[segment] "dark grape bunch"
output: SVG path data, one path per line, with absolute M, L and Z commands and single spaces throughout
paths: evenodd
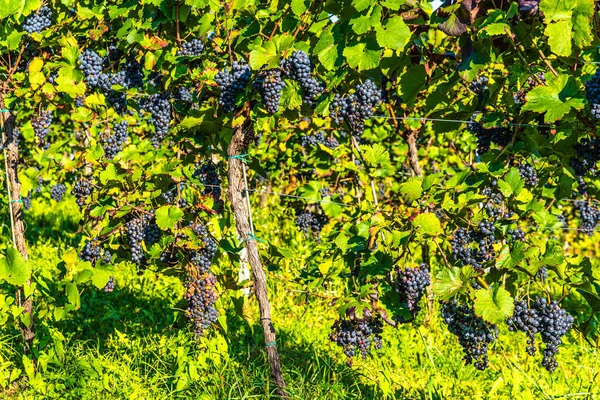
M 376 349 L 382 349 L 382 340 L 381 336 L 383 323 L 379 317 L 373 316 L 371 311 L 367 309 L 363 313 L 363 318 L 357 318 L 355 315 L 348 319 L 340 319 L 335 322 L 332 327 L 332 331 L 329 336 L 331 341 L 343 348 L 344 353 L 347 357 L 347 365 L 351 367 L 353 358 L 359 351 L 363 359 L 365 360 L 371 349 L 371 344 Z
M 273 114 L 278 112 L 281 94 L 281 92 L 285 85 L 281 78 L 281 69 L 262 69 L 258 74 L 253 83 L 254 88 L 258 91 L 261 96 L 263 104 L 267 110 L 268 113 Z
M 233 61 L 231 71 L 227 67 L 223 70 L 219 71 L 215 76 L 215 82 L 218 84 L 220 92 L 219 97 L 219 104 L 226 113 L 235 111 L 235 100 L 236 94 L 244 89 L 251 77 L 252 72 L 249 66 L 243 61 Z
M 579 200 L 573 202 L 574 209 L 579 219 L 579 225 L 578 229 L 580 232 L 590 236 L 592 236 L 597 225 L 600 220 L 600 210 L 596 207 L 592 205 L 588 202 L 583 200 Z
M 318 235 L 322 229 L 328 222 L 326 216 L 316 213 L 309 211 L 304 211 L 298 210 L 296 220 L 295 218 L 295 223 L 301 231 L 307 233 L 312 233 Z
M 523 230 L 519 227 L 515 228 L 517 229 L 512 229 L 507 232 L 511 237 L 513 241 L 524 241 L 525 237 L 525 234 Z
M 191 91 L 187 88 L 182 86 L 178 88 L 175 94 L 175 99 L 184 103 L 192 103 L 192 95 Z
M 102 134 L 100 140 L 105 153 L 105 157 L 110 160 L 111 160 L 122 150 L 123 146 L 129 138 L 128 133 L 127 135 L 128 122 L 125 120 L 114 125 L 112 132 Z
M 52 186 L 51 187 L 51 196 L 55 201 L 60 202 L 62 201 L 67 188 L 65 187 L 67 186 L 62 183 L 58 183 Z
M 600 120 L 600 67 L 595 73 L 590 80 L 585 83 L 586 92 L 585 90 L 586 97 L 590 106 L 590 111 L 593 117 Z
M 558 352 L 558 348 L 562 343 L 561 339 L 568 331 L 574 322 L 574 318 L 558 305 L 558 301 L 552 300 L 549 304 L 544 297 L 537 297 L 534 301 L 530 308 L 525 301 L 519 300 L 515 300 L 515 306 L 513 316 L 507 319 L 508 328 L 512 331 L 520 331 L 528 334 L 527 347 L 527 353 L 532 356 L 536 354 L 535 339 L 536 333 L 540 333 L 543 342 L 546 346 L 543 351 L 542 365 L 550 372 L 554 371 L 558 365 L 555 357 Z
M 50 110 L 44 110 L 38 115 L 34 115 L 31 122 L 35 135 L 38 139 L 40 144 L 43 148 L 47 148 L 46 138 L 49 133 L 53 118 L 53 112 Z
M 188 308 L 185 315 L 193 322 L 195 328 L 194 331 L 198 336 L 202 336 L 206 330 L 217 321 L 218 313 L 214 305 L 217 299 L 217 295 L 214 289 L 216 282 L 216 278 L 211 271 L 212 260 L 217 252 L 217 243 L 212 239 L 205 225 L 193 222 L 190 226 L 195 234 L 202 240 L 204 246 L 200 250 L 192 251 L 190 255 L 190 261 L 197 269 L 197 273 L 195 277 L 189 276 L 185 285 L 186 289 L 184 296 L 188 302 Z
M 488 85 L 490 79 L 484 76 L 479 76 L 476 80 L 472 81 L 469 85 L 469 87 L 477 96 L 479 103 L 483 102 L 485 94 L 489 89 Z
M 216 202 L 221 202 L 221 180 L 218 173 L 216 165 L 213 162 L 209 161 L 202 164 L 197 164 L 193 176 L 200 180 L 200 181 L 205 187 L 203 191 L 204 195 L 211 195 Z
M 166 203 L 173 203 L 178 196 L 185 190 L 185 182 L 180 182 L 170 189 L 162 193 L 160 197 Z M 183 208 L 188 206 L 188 202 L 185 198 L 181 197 L 178 201 L 178 205 Z
M 109 280 L 103 289 L 105 293 L 106 292 L 109 293 L 114 291 L 115 286 L 114 277 L 110 275 Z
M 596 164 L 600 159 L 600 144 L 596 139 L 590 138 L 585 138 L 573 146 L 576 155 L 572 157 L 570 161 L 570 165 L 578 178 L 579 188 L 579 192 L 586 193 L 586 184 L 583 178 L 587 173 L 595 174 L 597 170 Z
M 534 187 L 538 184 L 539 181 L 535 170 L 533 166 L 529 164 L 525 163 L 525 164 L 520 165 L 518 169 L 521 177 L 525 180 L 525 183 L 527 186 Z
M 188 307 L 185 313 L 187 317 L 191 320 L 194 325 L 194 333 L 198 336 L 203 336 L 206 330 L 217 321 L 219 313 L 214 306 L 217 300 L 217 294 L 214 288 L 216 281 L 216 277 L 211 274 L 207 274 L 194 278 L 189 278 L 185 284 L 186 290 L 183 297 L 188 301 Z
M 313 65 L 308 55 L 303 51 L 295 51 L 290 57 L 281 61 L 280 66 L 285 76 L 290 78 L 299 82 L 303 92 L 303 102 L 312 107 L 315 106 L 315 101 L 318 96 L 322 94 L 325 88 L 323 84 L 311 76 L 312 75 Z
M 151 114 L 150 122 L 153 123 L 155 130 L 155 135 L 151 140 L 155 148 L 159 147 L 162 141 L 168 133 L 171 119 L 171 105 L 168 99 L 164 95 L 156 94 L 143 99 L 140 103 L 141 108 Z
M 204 246 L 202 249 L 192 252 L 190 259 L 193 265 L 197 267 L 199 274 L 205 274 L 212 273 L 210 269 L 213 259 L 217 252 L 217 244 L 213 238 L 209 235 L 208 231 L 204 225 L 198 224 L 197 223 L 191 225 L 194 232 L 202 241 Z
M 99 81 L 100 74 L 103 69 L 103 58 L 96 53 L 92 50 L 87 49 L 79 56 L 80 68 L 84 74 L 86 81 L 89 86 L 94 87 L 98 85 Z
M 442 321 L 448 326 L 448 330 L 457 337 L 465 355 L 464 358 L 466 364 L 473 363 L 474 367 L 480 370 L 484 370 L 489 366 L 487 351 L 490 343 L 494 342 L 498 335 L 498 330 L 495 324 L 489 324 L 475 314 L 471 308 L 460 304 L 456 300 L 449 302 L 444 302 L 441 309 Z
M 52 10 L 46 6 L 42 6 L 37 12 L 30 15 L 26 18 L 24 22 L 22 27 L 27 33 L 31 34 L 36 32 L 40 32 L 49 27 L 52 26 Z
M 498 144 L 499 146 L 504 147 L 510 143 L 511 139 L 511 133 L 509 129 L 502 127 L 484 128 L 483 125 L 478 122 L 470 122 L 468 125 L 468 129 L 477 137 L 477 154 L 481 156 L 489 151 L 492 143 Z
M 104 249 L 102 249 L 97 239 L 93 239 L 90 241 L 86 241 L 85 245 L 79 254 L 79 258 L 84 261 L 88 261 L 91 262 L 92 266 L 95 266 L 98 261 L 101 261 L 108 264 L 112 261 L 112 257 L 111 253 Z
M 23 207 L 26 211 L 31 209 L 31 195 L 32 195 L 31 191 L 29 191 L 27 196 L 22 198 L 23 203 Z
M 196 38 L 189 42 L 183 43 L 180 50 L 178 50 L 177 55 L 180 56 L 199 56 L 203 53 L 204 49 L 204 43 L 200 39 Z
M 357 85 L 355 93 L 347 96 L 336 95 L 330 106 L 330 114 L 335 123 L 340 124 L 346 121 L 352 131 L 358 135 L 362 135 L 364 128 L 364 121 L 373 115 L 373 110 L 381 101 L 381 90 L 376 86 L 372 80 L 367 80 L 365 83 Z
M 336 138 L 331 136 L 326 138 L 323 131 L 319 131 L 313 135 L 307 135 L 301 136 L 301 141 L 302 147 L 306 148 L 314 146 L 318 146 L 319 143 L 326 147 L 332 149 L 336 148 L 340 145 Z
M 90 181 L 84 179 L 80 179 L 75 183 L 71 192 L 76 198 L 77 204 L 81 207 L 83 207 L 85 203 L 87 198 L 91 195 L 93 191 L 93 187 Z
M 152 246 L 153 244 L 158 242 L 161 236 L 161 231 L 155 221 L 154 212 L 140 216 L 142 217 L 136 217 L 129 220 L 125 225 L 127 236 L 127 240 L 131 253 L 131 260 L 137 264 L 142 264 L 144 257 L 142 243 L 144 243 L 148 246 Z
M 407 304 L 409 310 L 414 317 L 420 310 L 419 303 L 425 292 L 426 287 L 430 285 L 431 281 L 429 270 L 426 264 L 421 264 L 419 267 L 413 268 L 396 269 L 396 276 L 395 291 L 399 294 L 401 302 Z

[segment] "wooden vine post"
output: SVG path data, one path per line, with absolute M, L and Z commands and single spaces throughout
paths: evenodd
M 4 93 L 0 93 L 0 129 L 2 132 L 2 142 L 4 146 L 4 158 L 7 190 L 13 245 L 26 261 L 28 257 L 27 247 L 25 239 L 25 230 L 24 217 L 22 208 L 23 204 L 20 192 L 20 184 L 18 174 L 19 152 L 14 130 L 14 118 L 8 110 L 6 110 L 4 100 Z M 19 306 L 23 307 L 23 312 L 25 318 L 21 319 L 20 330 L 25 343 L 25 351 L 28 355 L 32 353 L 34 335 L 33 322 L 33 305 L 31 293 L 31 279 L 27 279 L 24 287 L 20 287 L 17 292 L 17 298 Z M 21 298 L 26 295 L 25 299 Z
M 266 275 L 260 257 L 256 240 L 253 234 L 253 228 L 251 224 L 251 216 L 247 199 L 248 194 L 245 182 L 245 164 L 239 156 L 246 153 L 250 139 L 253 135 L 253 123 L 248 117 L 242 126 L 236 127 L 228 149 L 228 174 L 229 182 L 228 197 L 231 203 L 235 218 L 238 235 L 243 241 L 247 251 L 247 256 L 252 271 L 255 293 L 259 304 L 261 324 L 264 332 L 265 346 L 269 361 L 271 376 L 277 388 L 278 395 L 287 399 L 286 386 L 282 373 L 280 360 L 276 344 L 276 333 L 271 320 L 271 310 L 266 283 Z

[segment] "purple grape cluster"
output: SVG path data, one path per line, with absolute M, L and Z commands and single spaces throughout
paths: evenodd
M 127 135 L 128 122 L 125 120 L 114 125 L 112 132 L 108 133 L 108 131 L 101 135 L 100 141 L 104 150 L 105 156 L 107 159 L 111 160 L 122 150 L 123 146 L 129 138 L 128 133 Z
M 351 367 L 353 357 L 359 352 L 365 360 L 371 349 L 371 344 L 376 349 L 382 349 L 382 340 L 381 336 L 383 323 L 379 317 L 373 316 L 371 310 L 364 310 L 363 318 L 338 319 L 332 326 L 332 331 L 329 336 L 330 340 L 342 348 L 347 358 L 347 365 Z
M 163 94 L 155 94 L 143 99 L 140 103 L 141 108 L 151 114 L 150 122 L 153 123 L 155 130 L 155 135 L 151 140 L 155 148 L 159 148 L 161 143 L 168 133 L 171 119 L 171 105 L 168 99 Z
M 215 81 L 218 85 L 220 90 L 219 99 L 219 104 L 226 113 L 235 111 L 235 100 L 236 94 L 244 89 L 251 78 L 252 72 L 251 68 L 243 61 L 233 61 L 231 71 L 227 67 L 223 70 L 219 71 L 215 76 Z
M 535 339 L 536 333 L 540 333 L 543 342 L 546 346 L 543 352 L 542 366 L 551 372 L 557 368 L 558 364 L 555 357 L 562 342 L 561 338 L 568 332 L 574 322 L 574 318 L 558 305 L 558 301 L 554 300 L 548 303 L 546 299 L 542 297 L 537 297 L 534 301 L 530 308 L 525 301 L 519 300 L 515 300 L 515 306 L 513 316 L 507 319 L 508 328 L 512 331 L 520 331 L 528 334 L 527 347 L 527 353 L 532 356 L 536 354 Z
M 105 293 L 106 292 L 109 293 L 114 291 L 115 286 L 114 277 L 110 275 L 109 280 L 103 289 Z
M 275 69 L 262 69 L 258 74 L 253 83 L 254 88 L 258 91 L 261 96 L 263 105 L 264 105 L 268 113 L 273 114 L 278 112 L 281 95 L 281 93 L 285 85 L 281 78 L 281 70 L 277 68 Z
M 83 261 L 87 261 L 91 262 L 92 266 L 95 266 L 98 261 L 101 261 L 105 263 L 110 263 L 112 258 L 110 253 L 106 250 L 102 249 L 97 239 L 93 239 L 86 242 L 83 248 L 79 254 L 79 258 Z
M 460 304 L 456 300 L 449 302 L 443 302 L 441 310 L 442 320 L 448 326 L 448 330 L 457 337 L 465 355 L 464 360 L 467 365 L 473 363 L 474 367 L 480 370 L 484 370 L 489 366 L 487 353 L 490 343 L 494 342 L 498 335 L 498 330 L 495 324 L 489 324 L 481 318 L 475 315 L 471 308 Z
M 25 31 L 30 34 L 43 31 L 43 30 L 52 26 L 52 10 L 46 6 L 42 6 L 37 12 L 30 15 L 26 18 L 22 26 Z
M 328 222 L 326 216 L 316 213 L 309 211 L 304 211 L 298 210 L 296 220 L 295 218 L 295 223 L 300 230 L 306 233 L 312 233 L 318 235 L 322 229 Z
M 574 209 L 579 219 L 579 232 L 583 233 L 587 235 L 592 236 L 598 223 L 600 220 L 600 210 L 596 207 L 592 205 L 588 202 L 583 200 L 579 200 L 573 202 Z
M 67 188 L 65 184 L 61 183 L 56 183 L 58 184 L 53 185 L 50 190 L 52 199 L 53 199 L 58 202 L 62 201 Z
M 143 241 L 148 246 L 150 246 L 158 241 L 161 236 L 161 232 L 155 221 L 154 212 L 149 214 L 145 214 L 141 217 L 135 217 L 125 224 L 127 235 L 127 240 L 131 253 L 131 260 L 137 264 L 141 264 L 144 259 L 144 255 L 142 245 Z
M 586 97 L 590 106 L 590 111 L 593 117 L 600 120 L 600 67 L 595 73 L 590 80 L 585 83 L 586 92 L 585 90 Z
M 47 148 L 46 138 L 49 133 L 53 118 L 53 112 L 50 110 L 44 110 L 38 115 L 34 115 L 31 122 L 35 135 L 38 139 L 40 144 L 43 148 Z
M 285 76 L 299 82 L 303 92 L 303 102 L 312 107 L 316 106 L 315 105 L 316 98 L 323 93 L 325 88 L 323 84 L 311 76 L 312 72 L 314 66 L 309 57 L 304 51 L 295 51 L 290 57 L 281 61 L 280 66 Z
M 202 241 L 204 245 L 202 249 L 192 252 L 190 256 L 190 260 L 194 266 L 196 266 L 199 274 L 207 274 L 212 273 L 210 269 L 213 259 L 217 252 L 217 244 L 213 238 L 209 234 L 205 226 L 200 224 L 192 224 L 191 226 L 194 232 Z
M 79 179 L 74 185 L 71 194 L 75 196 L 77 204 L 81 207 L 85 206 L 86 199 L 91 195 L 93 191 L 93 187 L 90 181 L 83 179 Z
M 414 317 L 420 310 L 419 303 L 425 292 L 426 287 L 430 285 L 431 281 L 429 270 L 426 264 L 421 264 L 419 267 L 413 268 L 396 269 L 396 277 L 395 290 L 399 295 L 401 302 L 407 304 L 409 310 Z
M 357 85 L 355 93 L 347 96 L 343 96 L 336 94 L 333 101 L 330 106 L 330 114 L 335 123 L 342 124 L 345 120 L 353 132 L 360 136 L 364 130 L 364 121 L 373 115 L 373 110 L 381 101 L 381 90 L 376 86 L 372 80 L 367 80 L 365 83 Z
M 311 147 L 315 147 L 321 144 L 326 147 L 332 149 L 336 148 L 340 145 L 336 138 L 332 136 L 326 138 L 323 131 L 319 131 L 313 135 L 307 135 L 301 136 L 301 141 L 302 147 L 306 148 Z
M 96 53 L 92 50 L 87 49 L 79 56 L 80 68 L 84 74 L 86 82 L 89 86 L 94 87 L 98 85 L 100 75 L 103 69 L 103 58 Z
M 221 184 L 221 180 L 218 173 L 217 166 L 213 162 L 209 161 L 201 165 L 197 163 L 193 176 L 199 180 L 205 187 L 203 191 L 204 195 L 211 195 L 216 202 L 220 202 L 221 196 L 222 191 L 220 186 Z
M 525 234 L 523 230 L 519 227 L 515 228 L 517 229 L 511 229 L 506 232 L 511 236 L 512 240 L 517 241 L 524 241 L 525 237 Z
M 191 91 L 187 88 L 182 86 L 178 88 L 175 94 L 175 100 L 177 100 L 186 103 L 192 103 L 192 95 Z
M 185 188 L 185 182 L 180 182 L 170 189 L 162 193 L 160 197 L 166 203 L 173 203 L 178 196 L 178 195 L 182 193 Z M 178 201 L 178 205 L 183 208 L 188 206 L 187 200 L 181 196 Z
M 477 122 L 472 122 L 468 124 L 469 130 L 477 137 L 477 155 L 483 155 L 489 151 L 492 143 L 498 144 L 499 146 L 504 147 L 510 143 L 511 139 L 510 129 L 501 127 L 484 128 L 483 125 Z
M 199 56 L 203 53 L 204 49 L 204 44 L 199 38 L 195 38 L 189 42 L 183 43 L 180 50 L 178 50 L 177 55 L 180 56 Z
M 527 81 L 527 85 L 525 89 L 521 89 L 514 93 L 513 94 L 513 98 L 515 102 L 518 106 L 522 106 L 526 102 L 526 98 L 527 92 L 541 84 L 545 84 L 546 81 L 544 72 L 539 72 L 532 76 L 528 77 Z
M 536 172 L 533 166 L 529 164 L 525 163 L 525 164 L 520 165 L 518 169 L 521 177 L 522 178 L 524 179 L 527 186 L 534 187 L 538 184 L 539 180 L 537 176 Z

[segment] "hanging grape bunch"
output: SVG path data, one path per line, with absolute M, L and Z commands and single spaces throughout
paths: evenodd
M 231 71 L 227 67 L 223 70 L 219 71 L 215 76 L 215 81 L 218 85 L 220 90 L 219 99 L 219 104 L 226 113 L 235 111 L 235 95 L 244 89 L 251 78 L 252 72 L 249 66 L 242 60 L 241 61 L 233 61 Z
M 281 69 L 262 69 L 258 74 L 253 83 L 254 88 L 258 91 L 262 99 L 262 102 L 268 113 L 273 114 L 278 112 L 281 94 L 281 92 L 285 85 L 281 78 Z
M 347 96 L 336 95 L 330 106 L 330 114 L 335 123 L 341 124 L 345 121 L 354 133 L 360 136 L 364 130 L 364 122 L 373 115 L 373 110 L 381 101 L 381 90 L 376 86 L 372 80 L 367 80 L 365 83 L 357 85 L 354 93 Z
M 585 84 L 585 94 L 588 102 L 590 106 L 590 111 L 593 117 L 600 120 L 600 67 L 591 78 Z
M 364 360 L 371 350 L 371 344 L 376 349 L 382 349 L 382 340 L 381 336 L 383 324 L 380 318 L 373 315 L 372 311 L 368 309 L 363 311 L 363 318 L 358 318 L 351 308 L 347 313 L 348 318 L 337 320 L 332 327 L 332 331 L 329 336 L 331 341 L 342 347 L 347 359 L 347 365 L 351 367 L 353 358 L 359 351 Z
M 431 279 L 428 268 L 426 264 L 421 264 L 419 267 L 413 268 L 396 269 L 396 281 L 395 290 L 399 295 L 401 303 L 406 303 L 410 312 L 413 317 L 420 311 L 419 303 L 424 295 L 426 287 L 430 285 Z
M 296 51 L 288 59 L 282 59 L 280 66 L 285 76 L 290 78 L 299 82 L 303 92 L 303 102 L 312 107 L 314 107 L 316 98 L 324 92 L 324 85 L 315 78 L 311 77 L 312 73 L 313 65 L 308 55 L 303 51 Z
M 34 33 L 41 32 L 52 25 L 52 10 L 47 6 L 42 6 L 38 11 L 28 16 L 22 26 L 25 31 L 30 34 Z

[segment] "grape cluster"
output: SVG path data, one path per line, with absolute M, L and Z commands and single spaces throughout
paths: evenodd
M 498 335 L 498 330 L 496 325 L 487 323 L 481 318 L 475 315 L 471 308 L 460 304 L 456 300 L 449 302 L 444 302 L 441 309 L 441 313 L 443 321 L 448 327 L 449 331 L 458 337 L 459 342 L 463 349 L 465 355 L 464 358 L 466 364 L 474 363 L 475 369 L 484 370 L 488 367 L 488 357 L 487 355 L 489 344 L 493 342 Z
M 84 107 L 85 103 L 85 98 L 82 96 L 77 96 L 74 102 L 76 107 Z
M 105 293 L 106 292 L 109 293 L 114 291 L 115 286 L 114 277 L 110 275 L 109 280 L 103 289 Z
M 209 161 L 201 165 L 197 164 L 193 176 L 198 179 L 199 179 L 202 184 L 205 185 L 204 192 L 203 190 L 204 195 L 212 195 L 215 202 L 219 202 L 221 198 L 221 180 L 218 173 L 216 165 L 213 162 Z
M 180 56 L 199 56 L 203 53 L 204 49 L 204 43 L 200 39 L 196 38 L 189 42 L 183 43 L 180 50 L 178 50 L 177 55 Z
M 477 137 L 477 155 L 483 155 L 489 151 L 492 143 L 498 144 L 499 146 L 503 147 L 509 144 L 511 140 L 511 134 L 509 129 L 501 127 L 484 128 L 483 125 L 477 122 L 470 122 L 468 125 L 469 130 Z
M 302 211 L 297 211 L 297 216 L 295 220 L 295 224 L 297 225 L 300 230 L 308 234 L 310 232 L 318 235 L 322 229 L 327 223 L 327 219 L 324 215 L 315 213 L 310 211 Z
M 527 186 L 534 187 L 538 184 L 539 181 L 535 170 L 533 166 L 529 164 L 521 164 L 518 169 L 521 177 L 525 180 L 525 183 Z
M 50 128 L 52 123 L 53 117 L 53 112 L 50 110 L 43 110 L 39 115 L 35 115 L 32 119 L 31 123 L 34 131 L 35 136 L 38 138 L 40 145 L 46 148 L 46 137 L 50 132 Z
M 192 101 L 192 94 L 190 90 L 188 88 L 184 87 L 179 87 L 175 95 L 175 99 L 182 102 L 187 103 L 191 103 Z
M 217 294 L 214 288 L 216 281 L 216 277 L 211 274 L 206 274 L 193 278 L 191 277 L 186 280 L 184 297 L 188 302 L 188 307 L 185 314 L 191 320 L 194 325 L 194 333 L 198 336 L 203 336 L 206 329 L 216 322 L 219 314 L 214 305 L 217 299 Z
M 573 147 L 575 155 L 570 161 L 570 166 L 573 168 L 576 175 L 582 177 L 588 173 L 595 173 L 597 169 L 596 165 L 600 158 L 600 143 L 595 139 L 585 138 L 575 145 Z
M 144 259 L 144 255 L 142 247 L 142 243 L 146 243 L 146 246 L 150 246 L 159 241 L 162 232 L 156 223 L 155 218 L 154 212 L 130 219 L 125 225 L 127 236 L 127 240 L 131 253 L 131 260 L 137 264 L 141 264 Z
M 425 292 L 426 287 L 430 285 L 431 281 L 429 270 L 426 264 L 422 264 L 418 267 L 414 268 L 396 269 L 396 279 L 395 290 L 399 295 L 401 303 L 406 303 L 410 312 L 414 317 L 420 310 L 419 303 Z
M 54 200 L 58 202 L 62 201 L 64 195 L 67 189 L 65 184 L 61 183 L 57 183 L 50 188 L 51 196 Z
M 357 85 L 355 93 L 347 96 L 341 96 L 337 93 L 330 107 L 330 114 L 336 124 L 342 124 L 345 120 L 355 134 L 361 135 L 364 130 L 364 121 L 373 115 L 373 110 L 381 101 L 381 90 L 376 86 L 372 80 L 367 80 L 365 83 Z
M 525 237 L 525 234 L 523 230 L 519 227 L 515 228 L 517 229 L 512 229 L 507 232 L 511 237 L 513 241 L 524 241 Z
M 171 119 L 171 105 L 168 99 L 164 95 L 158 94 L 154 94 L 144 99 L 140 103 L 141 108 L 151 114 L 150 122 L 152 122 L 155 128 L 155 135 L 151 140 L 155 148 L 159 147 L 162 141 L 168 133 Z
M 232 65 L 231 71 L 227 67 L 223 70 L 219 71 L 215 76 L 215 81 L 218 85 L 220 90 L 219 99 L 219 104 L 226 113 L 235 111 L 235 98 L 237 93 L 244 89 L 251 77 L 252 73 L 251 68 L 243 61 L 234 61 Z
M 527 353 L 532 356 L 536 354 L 535 339 L 536 333 L 540 333 L 543 342 L 546 346 L 543 352 L 542 366 L 551 372 L 557 368 L 558 364 L 555 357 L 558 352 L 558 348 L 562 342 L 561 338 L 568 332 L 574 322 L 574 318 L 558 305 L 558 301 L 554 300 L 548 303 L 546 299 L 542 297 L 537 297 L 534 301 L 530 308 L 525 301 L 519 300 L 515 300 L 515 306 L 513 316 L 507 319 L 508 328 L 512 331 L 520 331 L 528 334 L 527 347 Z
M 372 316 L 370 310 L 364 310 L 364 318 L 338 319 L 332 327 L 332 331 L 329 336 L 331 341 L 343 348 L 344 353 L 347 357 L 347 365 L 352 366 L 352 359 L 359 351 L 363 359 L 367 359 L 366 358 L 371 349 L 371 343 L 375 349 L 382 349 L 382 341 L 381 336 L 383 323 L 379 317 Z
M 267 112 L 273 114 L 278 112 L 281 94 L 281 92 L 285 85 L 281 78 L 281 69 L 263 69 L 258 74 L 253 83 L 254 88 L 258 91 L 261 96 L 263 104 L 267 110 Z
M 303 92 L 303 102 L 312 107 L 314 107 L 316 98 L 324 92 L 324 85 L 315 78 L 311 77 L 313 65 L 308 55 L 303 51 L 296 51 L 288 58 L 281 61 L 280 66 L 285 76 L 290 78 L 299 82 Z
M 30 34 L 43 31 L 44 29 L 49 28 L 52 24 L 52 10 L 46 6 L 42 6 L 37 12 L 30 15 L 26 18 L 22 26 L 25 31 Z
M 22 198 L 23 203 L 23 207 L 26 211 L 31 209 L 31 191 L 29 191 L 27 196 Z
M 79 179 L 74 185 L 71 194 L 75 196 L 77 204 L 81 207 L 83 207 L 85 203 L 87 198 L 93 193 L 93 188 L 92 183 L 84 179 Z
M 185 182 L 180 182 L 172 188 L 165 192 L 161 193 L 161 199 L 166 203 L 171 203 L 182 193 L 185 188 Z M 178 201 L 178 205 L 183 208 L 188 206 L 187 200 L 181 196 Z
M 142 66 L 133 56 L 129 56 L 126 61 L 124 68 L 125 74 L 125 87 L 130 88 L 141 87 L 143 84 L 144 75 Z
M 211 271 L 212 260 L 217 252 L 217 244 L 212 238 L 204 225 L 197 223 L 192 223 L 190 226 L 195 234 L 202 240 L 204 247 L 200 250 L 191 252 L 190 261 L 197 269 L 197 274 L 189 277 L 186 283 L 186 291 L 184 296 L 188 302 L 188 308 L 185 315 L 193 322 L 195 327 L 194 332 L 199 336 L 203 335 L 205 330 L 215 323 L 218 317 L 218 313 L 214 305 L 217 299 L 217 295 L 214 289 L 216 282 L 216 278 Z
M 110 263 L 112 259 L 112 255 L 107 250 L 103 250 L 96 239 L 92 239 L 91 241 L 87 241 L 82 249 L 79 254 L 79 258 L 84 261 L 89 261 L 94 267 L 99 260 L 105 263 Z
M 312 135 L 307 135 L 301 136 L 302 147 L 306 148 L 308 147 L 317 146 L 319 143 L 328 148 L 333 149 L 339 146 L 339 142 L 333 137 L 325 137 L 324 132 L 319 130 L 316 134 Z
M 590 106 L 590 111 L 593 117 L 600 120 L 600 67 L 595 73 L 590 80 L 585 83 L 586 92 L 585 90 L 586 97 Z
M 89 86 L 94 87 L 98 85 L 100 74 L 103 69 L 103 58 L 96 53 L 92 50 L 87 49 L 79 56 L 80 68 L 84 74 L 86 81 Z
M 107 159 L 111 160 L 123 149 L 123 144 L 127 141 L 129 137 L 127 133 L 128 124 L 125 120 L 113 126 L 113 131 L 109 133 L 106 132 L 101 136 L 100 141 L 104 150 Z
M 583 233 L 592 236 L 597 225 L 600 220 L 600 210 L 589 203 L 589 202 L 581 200 L 573 202 L 574 209 L 577 213 L 579 220 L 579 226 L 578 230 Z

